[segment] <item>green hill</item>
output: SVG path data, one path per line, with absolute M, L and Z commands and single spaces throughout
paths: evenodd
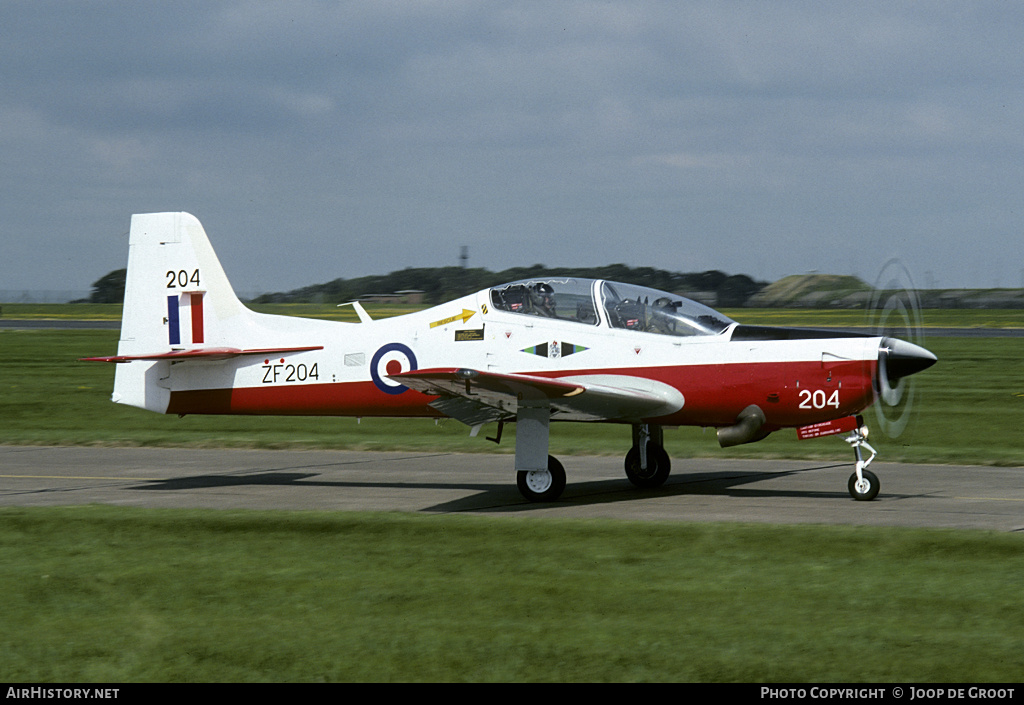
M 766 286 L 749 299 L 748 305 L 761 307 L 842 308 L 854 308 L 863 307 L 870 298 L 872 288 L 857 277 L 850 275 L 809 274 L 788 276 Z

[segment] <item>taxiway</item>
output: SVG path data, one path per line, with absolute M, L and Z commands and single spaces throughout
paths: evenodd
M 673 459 L 673 472 L 665 486 L 657 490 L 637 490 L 625 479 L 620 457 L 561 457 L 570 480 L 560 501 L 550 504 L 530 504 L 517 491 L 511 455 L 382 452 L 0 446 L 0 506 L 38 506 L 98 504 L 150 507 L 348 511 L 383 511 L 632 520 L 804 523 L 981 529 L 1000 531 L 1024 531 L 1024 468 L 873 463 L 872 470 L 881 478 L 881 495 L 873 502 L 854 502 L 845 488 L 853 463 L 788 460 Z

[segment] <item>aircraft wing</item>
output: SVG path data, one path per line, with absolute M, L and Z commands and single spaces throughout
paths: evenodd
M 163 360 L 179 361 L 188 360 L 197 360 L 219 361 L 247 355 L 263 355 L 321 350 L 324 346 L 307 346 L 303 347 L 244 349 L 228 347 L 214 347 L 138 355 L 121 355 L 105 357 L 97 357 L 81 358 L 80 361 L 91 361 L 117 363 L 122 363 L 140 360 L 154 361 Z
M 671 386 L 641 377 L 599 374 L 554 378 L 525 374 L 494 373 L 464 368 L 436 368 L 399 373 L 390 376 L 403 384 L 426 394 L 440 397 L 430 405 L 443 413 L 471 426 L 512 417 L 523 402 L 532 406 L 548 404 L 553 416 L 565 420 L 591 421 L 598 420 L 636 420 L 661 416 L 677 411 L 683 404 L 683 395 Z

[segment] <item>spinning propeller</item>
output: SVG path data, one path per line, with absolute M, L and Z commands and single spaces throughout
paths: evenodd
M 873 407 L 878 427 L 887 437 L 897 438 L 903 434 L 914 415 L 915 402 L 918 392 L 913 374 L 934 364 L 937 358 L 924 348 L 924 336 L 921 323 L 920 302 L 909 273 L 902 263 L 894 258 L 885 263 L 876 281 L 867 312 L 868 324 L 875 334 L 884 337 L 879 352 L 876 386 L 878 395 Z

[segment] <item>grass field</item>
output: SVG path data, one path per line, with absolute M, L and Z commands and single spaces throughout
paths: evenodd
M 567 681 L 864 682 L 1018 682 L 1024 669 L 1024 603 L 1020 596 L 1024 538 L 1019 534 L 840 527 L 646 523 L 341 513 L 164 511 L 110 507 L 0 508 L 0 584 L 5 604 L 0 626 L 0 679 L 8 682 Z M 462 424 L 408 420 L 162 416 L 109 403 L 114 366 L 76 362 L 79 357 L 114 353 L 117 331 L 0 330 L 0 443 L 337 448 L 512 452 L 511 432 L 500 447 L 469 435 Z M 931 338 L 927 343 L 941 362 L 921 375 L 914 430 L 894 441 L 871 438 L 884 460 L 1024 465 L 1024 339 Z M 667 430 L 665 443 L 672 456 L 850 457 L 849 448 L 836 438 L 800 442 L 787 430 L 756 444 L 725 450 L 699 429 Z M 555 424 L 551 441 L 554 454 L 623 454 L 630 431 L 601 425 Z M 810 325 L 793 319 L 750 322 Z
M 702 525 L 357 514 L 218 512 L 80 507 L 0 510 L 0 588 L 4 596 L 4 620 L 0 620 L 0 680 L 11 682 L 492 681 L 939 682 L 1018 682 L 1024 669 L 1024 609 L 1020 597 L 1020 576 L 1024 570 L 1024 538 L 1014 534 L 837 527 Z
M 762 325 L 832 326 L 861 326 L 869 324 L 863 309 L 776 309 L 742 308 L 738 309 L 722 309 L 723 313 L 742 323 Z M 1024 309 L 928 309 L 921 312 L 923 326 L 949 328 L 1024 328 Z M 15 320 L 35 319 L 50 320 L 100 320 L 119 321 L 122 313 L 121 304 L 12 304 L 2 303 L 0 309 L 4 318 Z M 340 320 L 354 322 L 358 320 L 351 306 L 338 306 L 334 304 L 252 304 L 251 309 L 264 313 Z M 392 304 L 380 304 L 366 303 L 365 308 L 374 319 L 405 314 L 424 307 Z

